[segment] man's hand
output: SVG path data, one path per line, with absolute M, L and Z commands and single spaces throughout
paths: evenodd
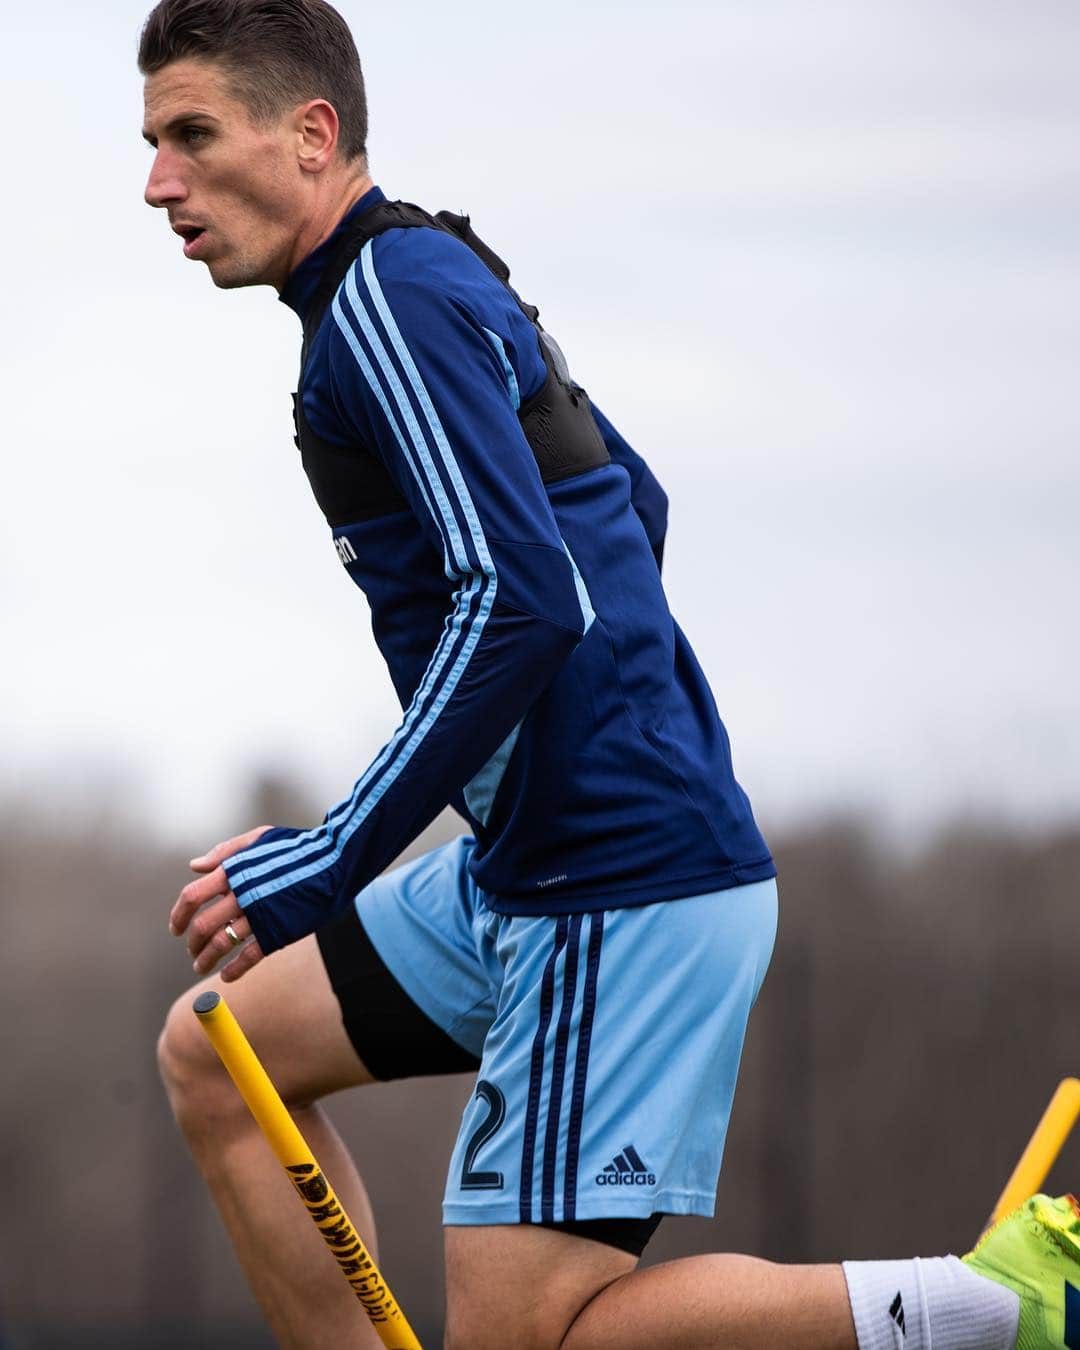
M 188 934 L 187 945 L 197 974 L 206 975 L 224 958 L 235 950 L 238 954 L 222 968 L 221 978 L 229 983 L 239 978 L 263 958 L 263 953 L 230 887 L 222 863 L 227 858 L 254 843 L 271 826 L 261 826 L 219 844 L 203 855 L 190 861 L 192 870 L 203 875 L 183 888 L 170 914 L 169 929 L 173 936 Z M 231 928 L 241 946 L 231 938 L 225 927 Z

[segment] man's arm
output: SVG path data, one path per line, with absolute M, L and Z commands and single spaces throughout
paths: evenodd
M 381 284 L 369 246 L 353 269 L 333 306 L 330 352 L 331 386 L 340 413 L 366 444 L 374 444 L 442 559 L 455 598 L 439 641 L 402 724 L 349 794 L 312 830 L 273 829 L 223 862 L 227 881 L 264 954 L 312 932 L 388 864 L 480 769 L 506 739 L 579 641 L 586 626 L 573 569 L 517 416 L 506 374 L 488 334 L 456 300 L 431 286 L 403 281 Z
M 636 453 L 594 403 L 592 410 L 612 460 L 625 468 L 630 476 L 632 506 L 644 528 L 658 566 L 662 566 L 663 552 L 667 529 L 668 497 L 642 457 Z

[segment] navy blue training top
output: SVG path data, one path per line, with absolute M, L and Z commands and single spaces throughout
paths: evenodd
M 224 863 L 229 881 L 265 952 L 313 932 L 352 900 L 448 803 L 465 815 L 478 843 L 470 867 L 492 910 L 511 915 L 563 914 L 669 900 L 769 878 L 776 870 L 732 769 L 728 739 L 702 671 L 666 604 L 659 568 L 666 526 L 666 496 L 644 462 L 594 408 L 612 462 L 545 487 L 518 418 L 518 407 L 540 388 L 547 374 L 535 330 L 508 290 L 461 240 L 432 228 L 392 228 L 365 243 L 312 338 L 299 392 L 308 424 L 320 439 L 381 460 L 408 508 L 332 528 L 338 556 L 368 599 L 374 636 L 405 713 L 397 730 L 347 796 L 312 830 L 274 829 Z M 291 275 L 280 297 L 303 318 L 343 224 L 385 198 L 374 187 Z

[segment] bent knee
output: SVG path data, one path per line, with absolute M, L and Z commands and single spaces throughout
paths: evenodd
M 324 976 L 321 982 L 312 978 L 312 963 L 319 960 L 312 938 L 285 950 L 244 977 L 242 988 L 228 986 L 230 1006 L 287 1109 L 301 1111 L 330 1093 L 373 1081 L 357 1056 L 342 1025 L 339 1006 Z M 183 1128 L 208 1120 L 218 1121 L 236 1114 L 246 1120 L 246 1107 L 208 1039 L 192 1007 L 197 996 L 206 990 L 225 991 L 219 976 L 210 978 L 184 992 L 169 1009 L 158 1043 L 159 1070 L 176 1117 Z

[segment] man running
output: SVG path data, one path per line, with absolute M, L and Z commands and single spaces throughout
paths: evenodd
M 1040 1200 L 998 1230 L 972 1258 L 785 1268 L 735 1254 L 697 1257 L 638 1272 L 638 1258 L 663 1214 L 711 1214 L 748 1015 L 770 959 L 776 924 L 775 868 L 732 771 L 728 741 L 700 667 L 668 610 L 660 580 L 667 500 L 647 467 L 572 379 L 561 352 L 466 220 L 387 201 L 368 173 L 364 80 L 348 26 L 323 0 L 161 0 L 141 33 L 146 139 L 156 152 L 145 193 L 220 288 L 271 284 L 304 325 L 296 441 L 341 562 L 368 597 L 374 634 L 404 708 L 402 723 L 347 796 L 314 829 L 257 828 L 199 857 L 169 919 L 202 974 L 235 985 L 232 1003 L 344 1203 L 370 1242 L 374 1226 L 360 1177 L 317 1102 L 340 1088 L 415 1074 L 477 1071 L 446 1182 L 447 1343 L 454 1347 L 911 1347 L 1064 1347 L 1070 1283 L 1080 1284 L 1080 1218 L 1071 1203 Z M 173 1108 L 272 1329 L 286 1347 L 378 1344 L 194 1021 L 188 993 L 172 1009 L 159 1054 Z M 384 877 L 381 871 L 450 802 L 471 833 Z

